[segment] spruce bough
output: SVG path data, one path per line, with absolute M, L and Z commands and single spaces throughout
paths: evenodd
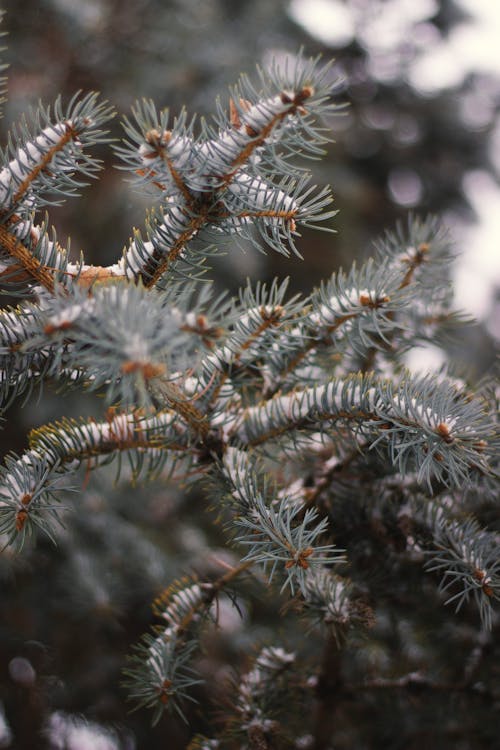
M 496 408 L 492 384 L 471 385 L 444 371 L 417 377 L 404 369 L 404 356 L 412 348 L 447 335 L 464 320 L 453 310 L 449 271 L 453 253 L 446 233 L 435 219 L 414 219 L 379 241 L 373 259 L 334 274 L 306 298 L 287 296 L 287 282 L 248 283 L 237 299 L 213 295 L 205 279 L 211 254 L 244 241 L 285 254 L 296 253 L 300 227 L 316 227 L 332 216 L 330 191 L 311 186 L 302 158 L 318 158 L 329 136 L 320 118 L 339 109 L 331 100 L 331 68 L 301 55 L 260 73 L 258 87 L 243 77 L 211 122 L 190 120 L 184 111 L 176 118 L 141 100 L 125 123 L 124 141 L 112 145 L 142 191 L 150 190 L 155 207 L 114 264 L 100 267 L 72 260 L 40 212 L 73 194 L 100 168 L 91 147 L 109 140 L 104 127 L 113 111 L 94 94 L 77 96 L 65 107 L 41 108 L 11 133 L 0 170 L 0 278 L 4 292 L 19 294 L 21 302 L 0 311 L 3 410 L 48 380 L 70 389 L 90 389 L 104 395 L 109 408 L 99 418 L 66 418 L 33 430 L 24 455 L 7 454 L 1 474 L 0 527 L 4 544 L 22 555 L 47 535 L 57 543 L 85 474 L 118 462 L 127 481 L 168 480 L 199 489 L 225 533 L 230 561 L 203 577 L 193 571 L 168 583 L 154 602 L 156 626 L 140 640 L 124 670 L 127 690 L 136 707 L 149 707 L 155 723 L 168 711 L 190 723 L 201 680 L 197 669 L 207 632 L 217 627 L 220 597 L 228 596 L 237 608 L 270 587 L 287 607 L 274 615 L 294 624 L 285 643 L 262 643 L 234 683 L 231 703 L 209 737 L 197 735 L 189 747 L 325 747 L 348 736 L 351 748 L 360 746 L 369 711 L 383 711 L 383 692 L 466 696 L 486 712 L 497 695 L 484 668 L 500 592 L 499 532 L 483 523 L 495 510 Z M 470 656 L 462 654 L 462 673 L 450 672 L 421 629 L 430 612 L 440 640 L 453 625 L 444 603 L 451 603 L 469 625 Z M 396 620 L 406 626 L 407 655 L 395 657 L 386 641 Z M 297 701 L 312 708 L 297 724 Z

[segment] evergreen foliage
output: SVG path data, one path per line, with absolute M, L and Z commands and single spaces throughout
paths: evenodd
M 404 368 L 404 354 L 428 340 L 438 341 L 467 321 L 454 309 L 449 274 L 454 251 L 437 220 L 413 218 L 378 243 L 372 260 L 335 274 L 307 297 L 287 297 L 287 282 L 249 283 L 236 299 L 213 296 L 206 278 L 210 256 L 243 241 L 287 255 L 297 252 L 300 227 L 319 227 L 334 216 L 329 191 L 312 185 L 301 158 L 318 158 L 328 137 L 321 117 L 336 112 L 329 66 L 301 55 L 259 73 L 257 85 L 244 76 L 210 123 L 157 111 L 152 101 L 140 101 L 124 124 L 125 139 L 113 147 L 141 191 L 149 190 L 156 205 L 113 265 L 97 266 L 72 260 L 41 210 L 74 195 L 99 167 L 91 148 L 108 140 L 104 127 L 113 111 L 94 94 L 76 95 L 67 106 L 40 107 L 11 132 L 0 173 L 0 277 L 3 291 L 21 298 L 0 312 L 2 408 L 48 383 L 99 392 L 109 408 L 99 417 L 67 417 L 32 430 L 25 454 L 8 454 L 1 472 L 0 528 L 7 567 L 46 548 L 45 535 L 63 548 L 76 608 L 112 610 L 113 586 L 120 579 L 122 602 L 141 586 L 136 570 L 149 569 L 153 589 L 158 587 L 159 572 L 151 572 L 154 540 L 127 525 L 127 514 L 140 513 L 142 490 L 124 496 L 122 508 L 107 485 L 107 465 L 117 466 L 117 486 L 149 480 L 184 485 L 183 507 L 196 495 L 213 511 L 228 548 L 225 558 L 206 552 L 205 565 L 183 553 L 184 574 L 165 581 L 154 605 L 155 626 L 143 635 L 124 669 L 126 687 L 135 707 L 151 709 L 154 724 L 171 714 L 193 727 L 190 748 L 339 747 L 386 746 L 413 746 L 430 717 L 422 695 L 437 695 L 445 712 L 440 728 L 432 727 L 440 746 L 485 747 L 496 735 L 488 719 L 475 729 L 460 715 L 460 705 L 472 706 L 477 717 L 487 716 L 499 695 L 487 657 L 499 619 L 493 605 L 500 597 L 500 559 L 496 492 L 498 444 L 496 399 L 492 383 L 469 384 L 447 371 L 417 377 Z M 268 589 L 274 592 L 274 621 L 249 663 L 233 674 L 222 719 L 210 723 L 211 707 L 200 674 L 218 624 L 224 633 L 223 602 L 240 610 L 248 634 L 233 643 L 226 662 L 241 661 L 252 637 L 249 609 Z M 74 492 L 95 469 L 101 478 L 92 491 L 97 509 L 110 504 L 100 521 L 84 488 L 80 510 Z M 63 736 L 55 701 L 40 719 L 41 737 Z M 387 694 L 398 696 L 397 728 L 387 725 Z M 403 655 L 390 642 L 398 632 Z

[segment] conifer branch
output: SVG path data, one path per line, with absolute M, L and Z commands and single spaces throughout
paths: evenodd
M 16 552 L 31 538 L 30 554 L 36 555 L 39 532 L 55 541 L 64 520 L 63 551 L 69 560 L 72 593 L 87 576 L 92 558 L 92 581 L 116 577 L 136 607 L 135 534 L 148 533 L 147 550 L 160 548 L 161 581 L 196 553 L 195 570 L 208 566 L 202 575 L 177 578 L 155 601 L 156 626 L 142 637 L 125 673 L 134 705 L 152 709 L 154 723 L 168 710 L 189 722 L 189 703 L 201 689 L 196 667 L 212 621 L 224 631 L 223 610 L 226 598 L 243 613 L 241 640 L 231 642 L 233 656 L 247 649 L 254 608 L 242 580 L 251 569 L 274 595 L 258 604 L 276 619 L 275 599 L 288 595 L 288 604 L 281 612 L 294 652 L 266 644 L 236 681 L 219 739 L 194 738 L 190 750 L 240 745 L 257 750 L 282 746 L 327 748 L 331 745 L 338 708 L 353 698 L 383 690 L 444 692 L 449 684 L 408 665 L 412 659 L 440 663 L 435 645 L 416 640 L 444 615 L 435 613 L 442 593 L 462 617 L 473 606 L 484 630 L 494 630 L 500 591 L 499 537 L 491 520 L 497 502 L 498 400 L 491 387 L 466 384 L 443 370 L 419 378 L 403 369 L 405 352 L 425 340 L 438 341 L 466 319 L 453 309 L 450 270 L 453 248 L 437 220 L 412 218 L 382 239 L 372 260 L 337 272 L 307 297 L 287 297 L 287 282 L 247 284 L 236 299 L 215 295 L 198 283 L 224 239 L 301 255 L 296 242 L 300 227 L 322 227 L 333 215 L 329 188 L 316 188 L 296 156 L 318 158 L 329 138 L 320 119 L 340 109 L 331 100 L 331 70 L 301 55 L 261 73 L 259 90 L 244 76 L 211 122 L 190 120 L 184 110 L 175 118 L 143 99 L 124 123 L 126 138 L 115 149 L 141 191 L 149 189 L 157 202 L 115 263 L 103 267 L 72 260 L 39 210 L 73 196 L 101 166 L 89 151 L 109 138 L 102 128 L 112 111 L 93 94 L 75 96 L 66 107 L 39 108 L 10 135 L 0 169 L 0 277 L 3 289 L 29 298 L 0 312 L 0 392 L 2 409 L 49 380 L 61 386 L 96 391 L 110 408 L 99 418 L 63 418 L 32 430 L 23 455 L 8 454 L 0 471 L 0 535 Z M 162 525 L 170 499 L 161 494 L 154 514 L 124 492 L 118 516 L 107 493 L 97 488 L 98 512 L 85 493 L 70 511 L 64 506 L 75 471 L 100 469 L 129 462 L 124 480 L 153 479 L 197 486 L 195 513 Z M 223 554 L 208 552 L 218 533 L 183 533 L 201 523 L 199 509 L 210 502 L 234 551 L 222 574 L 209 569 Z M 456 690 L 474 694 L 486 662 L 479 637 Z M 398 628 L 412 626 L 404 670 L 388 645 Z M 289 711 L 307 685 L 306 735 Z M 312 666 L 318 632 L 326 637 L 322 663 Z M 310 630 L 299 635 L 289 624 L 299 611 Z M 349 658 L 356 674 L 371 670 L 366 680 L 345 680 Z M 101 584 L 108 614 L 117 606 Z M 176 536 L 173 553 L 164 533 Z
M 53 271 L 48 269 L 41 259 L 37 258 L 35 253 L 26 247 L 26 245 L 4 226 L 0 224 L 0 245 L 3 251 L 7 253 L 9 257 L 15 259 L 17 263 L 8 265 L 5 273 L 2 274 L 5 279 L 16 281 L 25 279 L 39 284 L 48 291 L 53 291 L 55 282 Z M 33 233 L 31 237 L 36 244 L 38 239 Z
M 130 667 L 123 671 L 127 679 L 125 683 L 130 692 L 130 699 L 136 703 L 136 709 L 143 706 L 154 708 L 153 723 L 157 722 L 165 710 L 174 711 L 185 719 L 181 705 L 184 700 L 192 700 L 187 689 L 200 682 L 192 668 L 187 666 L 198 646 L 200 628 L 211 615 L 212 604 L 222 590 L 251 567 L 252 562 L 243 562 L 231 568 L 213 582 L 200 583 L 196 578 L 186 577 L 173 583 L 156 598 L 153 605 L 154 614 L 162 620 L 163 625 L 154 627 L 154 635 L 146 634 L 135 648 L 135 654 L 130 660 Z
M 86 147 L 110 141 L 107 133 L 101 130 L 101 126 L 112 117 L 112 111 L 106 102 L 98 103 L 96 93 L 90 93 L 82 97 L 74 96 L 64 111 L 60 98 L 56 100 L 52 111 L 41 106 L 31 115 L 32 125 L 25 120 L 21 122 L 19 128 L 12 131 L 5 157 L 10 154 L 12 158 L 8 162 L 4 157 L 4 166 L 0 173 L 0 200 L 5 216 L 14 211 L 21 214 L 27 209 L 32 210 L 51 203 L 60 202 L 61 198 L 72 194 L 85 183 L 74 176 L 79 173 L 87 177 L 93 176 L 100 167 L 100 162 L 85 152 Z M 40 125 L 45 123 L 45 127 L 40 132 Z
M 319 543 L 326 531 L 327 522 L 325 518 L 318 522 L 316 509 L 308 509 L 305 513 L 286 496 L 282 497 L 276 509 L 265 497 L 269 491 L 245 452 L 234 449 L 227 449 L 221 469 L 226 486 L 226 491 L 234 516 L 232 524 L 240 532 L 234 540 L 250 549 L 242 560 L 262 563 L 265 569 L 269 568 L 269 582 L 276 575 L 283 580 L 282 590 L 288 587 L 293 595 L 296 586 L 304 592 L 307 571 L 320 565 L 344 560 L 343 551 L 334 549 L 334 545 Z
M 493 449 L 484 437 L 494 438 L 494 425 L 483 412 L 483 405 L 460 396 L 449 383 L 436 384 L 429 378 L 412 379 L 408 374 L 395 387 L 390 383 L 370 375 L 354 375 L 345 380 L 334 379 L 325 385 L 295 390 L 286 395 L 278 395 L 261 405 L 248 408 L 234 431 L 240 441 L 250 446 L 256 446 L 300 430 L 328 430 L 328 426 L 341 422 L 349 427 L 353 433 L 369 437 L 370 447 L 386 446 L 391 459 L 404 472 L 415 466 L 421 480 L 431 486 L 434 481 L 457 486 L 474 471 L 489 473 L 488 455 Z
M 116 414 L 111 409 L 105 422 L 98 422 L 93 419 L 79 421 L 66 419 L 33 430 L 30 434 L 30 449 L 44 456 L 46 460 L 59 464 L 76 461 L 82 462 L 89 458 L 103 456 L 116 451 L 157 449 L 186 450 L 187 439 L 171 410 L 148 417 L 138 412 Z
M 281 188 L 256 174 L 253 165 L 254 156 L 272 139 L 280 138 L 288 132 L 284 122 L 288 117 L 296 120 L 292 129 L 298 133 L 303 117 L 305 134 L 312 144 L 321 137 L 309 125 L 304 104 L 311 98 L 311 113 L 321 113 L 333 108 L 331 104 L 325 105 L 326 92 L 323 73 L 304 61 L 302 71 L 298 65 L 292 86 L 269 98 L 250 92 L 255 100 L 254 105 L 242 96 L 237 98 L 246 102 L 236 118 L 233 96 L 229 119 L 220 120 L 218 133 L 204 124 L 200 137 L 193 136 L 193 123 L 187 125 L 185 112 L 168 128 L 168 112 L 157 114 L 151 102 L 138 103 L 134 111 L 135 124 L 126 120 L 125 129 L 131 141 L 118 149 L 120 156 L 142 181 L 149 180 L 166 195 L 162 212 L 148 230 L 149 238 L 145 243 L 137 233 L 122 259 L 126 275 L 140 276 L 146 286 L 154 286 L 189 250 L 189 242 L 205 228 L 245 235 L 247 222 L 261 221 L 262 235 L 274 249 L 283 252 L 282 235 L 291 241 L 298 220 L 308 224 L 313 217 L 319 219 L 322 209 L 330 200 L 324 191 L 319 193 L 316 199 L 311 199 L 304 180 Z M 318 83 L 319 90 L 315 94 L 314 83 L 304 82 L 309 78 Z
M 500 560 L 498 553 L 500 542 L 499 535 L 481 528 L 475 519 L 470 519 L 464 523 L 447 519 L 443 514 L 437 521 L 437 528 L 433 533 L 435 549 L 428 551 L 429 558 L 425 568 L 430 571 L 440 571 L 443 575 L 440 586 L 440 590 L 451 593 L 446 603 L 456 602 L 456 608 L 458 612 L 471 595 L 474 598 L 481 614 L 481 619 L 487 629 L 492 629 L 492 600 L 500 600 Z

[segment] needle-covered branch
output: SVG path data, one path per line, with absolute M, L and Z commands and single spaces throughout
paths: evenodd
M 135 648 L 135 653 L 130 659 L 130 666 L 124 671 L 130 696 L 137 707 L 153 708 L 153 723 L 157 722 L 165 711 L 174 711 L 184 718 L 182 703 L 191 699 L 190 688 L 201 682 L 193 669 L 189 665 L 194 653 L 200 646 L 200 630 L 209 621 L 214 621 L 214 605 L 220 592 L 250 567 L 250 563 L 245 562 L 231 569 L 212 582 L 202 582 L 193 577 L 186 577 L 174 582 L 156 598 L 153 607 L 154 613 L 162 622 L 154 627 L 153 634 L 146 634 Z
M 282 438 L 293 443 L 293 436 L 296 432 L 298 445 L 303 431 L 335 431 L 339 423 L 348 427 L 352 434 L 368 439 L 370 447 L 383 450 L 403 474 L 416 470 L 420 481 L 430 487 L 436 482 L 457 487 L 474 472 L 490 473 L 489 459 L 493 456 L 496 446 L 494 439 L 496 431 L 492 415 L 485 411 L 485 404 L 457 391 L 452 381 L 436 382 L 435 378 L 404 375 L 397 384 L 374 376 L 357 374 L 344 379 L 334 379 L 325 384 L 303 389 L 296 389 L 285 395 L 278 395 L 261 404 L 248 408 L 234 429 L 235 435 L 244 445 L 255 446 Z
M 48 205 L 56 205 L 78 192 L 101 167 L 101 163 L 88 151 L 91 147 L 108 142 L 109 137 L 102 127 L 112 116 L 112 109 L 104 102 L 99 102 L 95 92 L 82 96 L 77 93 L 64 109 L 59 97 L 52 108 L 40 106 L 11 131 L 6 149 L 0 156 L 3 165 L 0 171 L 0 249 L 1 275 L 4 282 L 18 284 L 22 281 L 29 285 L 38 284 L 52 292 L 55 281 L 66 271 L 68 262 L 65 250 L 59 247 L 55 238 L 51 242 L 46 236 L 46 227 L 39 225 L 40 210 Z
M 306 585 L 306 571 L 321 565 L 344 561 L 343 551 L 335 549 L 334 544 L 323 544 L 321 540 L 325 538 L 327 531 L 327 520 L 318 518 L 317 510 L 311 508 L 302 513 L 302 507 L 286 496 L 268 499 L 270 490 L 245 452 L 230 448 L 226 453 L 221 471 L 226 485 L 226 493 L 230 500 L 232 516 L 230 523 L 235 535 L 235 541 L 249 549 L 243 560 L 261 563 L 268 573 L 269 583 L 276 577 L 282 584 L 282 590 L 288 587 L 293 594 L 297 586 L 303 595 Z
M 288 254 L 285 242 L 296 252 L 294 241 L 298 225 L 311 226 L 334 215 L 324 210 L 331 200 L 326 190 L 312 191 L 305 176 L 297 180 L 293 173 L 277 181 L 266 177 L 261 166 L 277 161 L 280 148 L 294 152 L 297 143 L 303 153 L 317 154 L 319 144 L 327 142 L 321 129 L 312 125 L 314 119 L 338 108 L 329 99 L 332 84 L 327 69 L 318 66 L 316 62 L 298 58 L 294 70 L 280 71 L 276 68 L 269 78 L 262 73 L 263 90 L 256 92 L 246 79 L 233 93 L 226 116 L 220 110 L 216 128 L 203 122 L 199 135 L 194 135 L 194 121 L 188 122 L 185 111 L 169 125 L 168 111 L 157 113 L 151 102 L 140 102 L 133 111 L 135 122 L 125 121 L 128 145 L 118 147 L 119 154 L 139 179 L 140 184 L 150 182 L 162 196 L 162 207 L 154 222 L 149 223 L 147 241 L 137 234 L 121 261 L 126 275 L 133 278 L 140 276 L 149 287 L 190 258 L 190 242 L 207 231 L 220 239 L 223 234 L 250 239 L 260 246 L 262 240 L 278 252 Z M 259 233 L 256 240 L 253 228 Z
M 433 543 L 434 549 L 429 551 L 429 559 L 426 565 L 427 570 L 441 573 L 442 577 L 440 589 L 448 594 L 447 603 L 456 603 L 457 612 L 472 596 L 481 613 L 481 618 L 487 628 L 491 630 L 493 613 L 493 600 L 500 600 L 500 559 L 499 555 L 500 535 L 496 532 L 490 532 L 480 527 L 476 520 L 468 519 L 465 523 L 458 520 L 449 520 L 441 515 L 436 521 L 437 528 L 433 534 Z
M 6 534 L 9 542 L 21 547 L 26 537 L 31 535 L 36 527 L 52 536 L 54 522 L 60 522 L 60 514 L 54 501 L 56 488 L 63 487 L 65 478 L 69 478 L 83 464 L 88 470 L 97 468 L 125 453 L 129 461 L 132 477 L 158 476 L 167 463 L 177 459 L 183 464 L 183 471 L 189 473 L 194 457 L 188 451 L 190 437 L 174 411 L 159 412 L 149 417 L 140 412 L 118 413 L 111 411 L 105 421 L 64 419 L 32 431 L 30 435 L 30 449 L 19 458 L 14 455 L 8 456 L 0 478 L 0 533 Z

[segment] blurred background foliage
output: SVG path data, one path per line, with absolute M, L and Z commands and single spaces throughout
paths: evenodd
M 335 140 L 326 159 L 317 163 L 316 180 L 332 185 L 340 214 L 333 223 L 339 235 L 307 234 L 302 245 L 307 264 L 275 258 L 231 257 L 222 265 L 238 283 L 252 270 L 269 277 L 288 274 L 306 290 L 335 266 L 350 262 L 354 253 L 365 253 L 371 240 L 410 210 L 470 219 L 472 209 L 464 191 L 463 177 L 472 170 L 492 170 L 490 136 L 495 125 L 500 99 L 500 81 L 489 72 L 469 70 L 455 85 L 428 87 L 432 71 L 419 71 L 418 64 L 433 46 L 437 48 L 466 17 L 461 5 L 450 0 L 427 0 L 417 4 L 401 0 L 355 0 L 331 5 L 346 7 L 352 15 L 350 37 L 342 34 L 342 18 L 325 17 L 322 29 L 318 21 L 329 0 L 153 0 L 126 2 L 118 0 L 26 0 L 22 3 L 3 1 L 7 12 L 9 79 L 9 101 L 4 126 L 38 101 L 51 102 L 59 92 L 67 99 L 78 89 L 99 91 L 114 104 L 119 114 L 128 114 L 136 98 L 152 98 L 159 107 L 168 107 L 174 116 L 184 105 L 190 113 L 211 116 L 216 96 L 228 101 L 228 87 L 243 72 L 253 76 L 255 65 L 303 46 L 308 54 L 336 60 L 332 77 L 344 80 L 336 89 L 336 99 L 350 103 L 346 113 L 330 122 Z M 130 192 L 121 172 L 107 168 L 99 183 L 86 190 L 82 199 L 70 203 L 54 219 L 63 236 L 70 233 L 75 252 L 82 248 L 90 260 L 101 263 L 114 259 L 130 235 L 131 224 L 142 226 L 145 211 L 139 196 Z M 330 46 L 309 34 L 297 20 L 304 20 L 313 15 L 324 36 L 332 39 Z M 102 154 L 108 166 L 117 162 L 108 149 Z M 122 133 L 118 117 L 113 125 L 117 138 Z M 437 60 L 434 79 L 440 79 Z
M 29 106 L 53 101 L 60 92 L 67 101 L 76 90 L 99 90 L 123 116 L 138 98 L 150 98 L 176 115 L 184 105 L 190 113 L 210 117 L 216 95 L 228 102 L 228 87 L 243 72 L 253 76 L 255 65 L 303 47 L 306 53 L 336 59 L 332 72 L 336 101 L 350 103 L 344 114 L 329 121 L 335 141 L 326 158 L 313 165 L 316 183 L 332 185 L 339 215 L 330 223 L 336 234 L 305 232 L 300 247 L 305 260 L 236 250 L 216 262 L 216 284 L 235 291 L 248 276 L 264 280 L 291 275 L 291 290 L 307 291 L 334 270 L 368 254 L 373 239 L 411 211 L 442 215 L 458 239 L 475 212 L 465 188 L 467 174 L 487 173 L 497 180 L 491 143 L 499 124 L 500 82 L 491 71 L 471 69 L 443 87 L 427 86 L 433 67 L 419 78 L 419 60 L 467 20 L 462 4 L 448 0 L 347 0 L 330 4 L 350 14 L 349 34 L 325 15 L 321 38 L 306 31 L 308 14 L 326 12 L 316 0 L 73 0 L 3 0 L 8 63 L 8 101 L 0 128 L 4 134 Z M 185 747 L 187 729 L 166 721 L 151 731 L 148 714 L 127 715 L 124 694 L 117 689 L 125 653 L 151 621 L 150 600 L 174 576 L 184 572 L 187 559 L 200 560 L 200 572 L 205 575 L 220 539 L 207 521 L 205 530 L 191 522 L 201 514 L 200 498 L 192 496 L 187 504 L 176 486 L 135 490 L 113 485 L 112 474 L 96 474 L 72 515 L 57 548 L 44 539 L 18 562 L 2 556 L 0 696 L 16 737 L 15 748 L 39 748 L 37 733 L 53 707 L 116 727 L 113 735 L 96 729 L 93 744 L 84 745 L 84 728 L 64 723 L 63 715 L 51 714 L 55 738 L 80 731 L 80 744 L 54 744 L 50 747 L 148 748 Z M 148 200 L 132 190 L 110 149 L 101 150 L 106 171 L 80 198 L 49 212 L 63 245 L 69 234 L 75 257 L 82 250 L 87 261 L 105 265 L 117 259 L 134 226 L 142 227 Z M 7 416 L 11 427 L 3 433 L 3 450 L 24 450 L 27 429 L 57 417 L 101 412 L 101 404 L 84 396 L 63 399 L 49 390 L 22 409 L 12 406 Z M 219 654 L 245 654 L 255 640 L 273 636 L 264 615 L 251 630 L 234 621 L 234 612 L 228 604 L 225 630 L 214 635 L 200 667 L 215 687 L 222 668 Z M 484 324 L 477 324 L 451 352 L 476 378 L 491 367 L 494 342 Z M 113 135 L 121 137 L 119 116 L 113 122 Z M 0 747 L 13 746 L 5 728 Z M 197 730 L 206 730 L 200 717 Z

